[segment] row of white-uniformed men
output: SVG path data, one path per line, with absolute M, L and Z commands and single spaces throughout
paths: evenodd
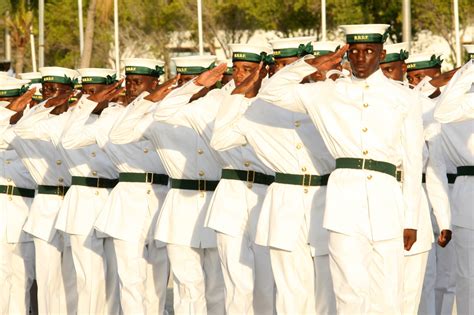
M 83 97 L 72 109 L 60 115 L 50 115 L 51 109 L 41 104 L 26 111 L 14 127 L 4 123 L 3 144 L 12 146 L 2 151 L 6 185 L 35 189 L 37 185 L 55 187 L 36 195 L 30 211 L 31 199 L 13 195 L 6 191 L 2 216 L 9 218 L 4 226 L 2 248 L 14 262 L 5 264 L 16 276 L 28 258 L 32 261 L 30 238 L 22 229 L 34 236 L 40 313 L 67 312 L 90 313 L 117 312 L 120 307 L 124 313 L 163 312 L 168 272 L 168 255 L 174 276 L 175 311 L 185 313 L 248 313 L 271 313 L 275 311 L 274 278 L 278 287 L 277 311 L 283 312 L 335 313 L 335 303 L 329 268 L 326 230 L 322 228 L 326 186 L 311 186 L 309 176 L 302 176 L 302 183 L 273 183 L 267 191 L 270 176 L 274 173 L 324 175 L 334 170 L 334 160 L 308 115 L 289 111 L 264 102 L 246 111 L 247 103 L 243 98 L 228 96 L 234 87 L 232 82 L 218 90 L 213 90 L 190 106 L 184 106 L 203 88 L 191 82 L 172 92 L 158 104 L 146 99 L 148 93 L 143 93 L 126 106 L 110 105 L 99 115 L 90 114 L 98 104 Z M 156 76 L 158 61 L 134 59 L 126 65 L 127 77 Z M 248 62 L 258 63 L 255 58 L 263 51 L 271 53 L 266 47 L 239 45 L 233 51 L 244 58 L 233 61 L 236 69 Z M 433 241 L 433 234 L 429 223 L 408 255 L 425 253 L 425 259 Z M 274 50 L 295 49 L 308 42 L 308 37 L 275 41 Z M 210 65 L 212 58 L 186 58 L 182 67 L 202 71 Z M 72 76 L 72 70 L 46 67 L 42 76 L 54 79 Z M 417 307 L 423 277 L 421 272 L 407 276 L 416 287 L 411 307 Z M 120 172 L 123 176 L 114 189 L 98 188 L 102 180 L 85 180 L 80 178 L 118 178 Z M 164 177 L 151 174 L 166 174 L 175 179 L 188 179 L 194 182 L 176 181 L 170 185 L 158 184 Z M 215 182 L 221 178 L 221 167 L 242 171 L 229 173 L 213 193 Z M 443 229 L 451 229 L 445 206 L 438 220 Z M 111 72 L 85 69 L 86 76 L 105 78 Z M 2 296 L 15 296 L 15 285 L 3 288 Z M 18 287 L 16 299 L 25 300 L 25 287 Z M 27 303 L 9 303 L 8 313 Z M 62 186 L 71 186 L 71 175 L 77 179 L 63 197 Z M 1 113 L 7 120 L 13 113 L 2 109 Z M 337 44 L 327 43 L 328 49 L 334 51 Z M 426 205 L 424 214 L 429 219 L 429 209 Z M 221 124 L 213 123 L 219 114 Z M 221 104 L 232 104 L 221 110 Z M 66 273 L 61 277 L 61 264 Z M 457 148 L 467 144 L 455 143 Z

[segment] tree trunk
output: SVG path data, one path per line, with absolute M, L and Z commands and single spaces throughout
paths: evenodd
M 15 50 L 15 71 L 17 76 L 21 73 L 23 72 L 24 64 L 24 59 L 25 55 L 26 47 L 22 45 L 18 46 L 17 46 Z
M 90 0 L 88 9 L 87 14 L 86 27 L 84 37 L 84 48 L 81 60 L 80 67 L 82 68 L 86 68 L 90 67 L 91 60 L 92 54 L 93 43 L 94 33 L 95 18 L 96 10 L 97 0 Z

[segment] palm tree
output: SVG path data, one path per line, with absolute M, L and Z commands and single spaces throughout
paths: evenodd
M 80 67 L 85 68 L 90 67 L 91 62 L 93 45 L 94 37 L 95 15 L 96 15 L 97 0 L 90 0 L 88 8 L 87 15 L 86 25 L 84 37 L 84 49 L 82 55 Z
M 24 62 L 26 50 L 29 43 L 30 37 L 30 31 L 32 26 L 33 20 L 33 13 L 31 10 L 27 10 L 25 0 L 19 0 L 16 6 L 13 6 L 13 11 L 12 15 L 7 16 L 6 20 L 6 24 L 10 31 L 11 38 L 11 42 L 12 46 L 15 51 L 15 72 L 18 74 L 23 72 Z

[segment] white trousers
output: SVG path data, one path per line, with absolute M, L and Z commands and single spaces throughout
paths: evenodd
M 334 291 L 333 287 L 333 283 L 330 271 L 329 259 L 329 255 L 323 255 L 319 256 L 315 256 L 313 259 L 314 263 L 315 279 L 315 300 L 316 314 L 326 315 L 336 314 L 336 303 Z
M 226 314 L 275 314 L 275 286 L 271 267 L 269 251 L 267 247 L 260 246 L 254 243 L 247 234 L 241 237 L 235 237 L 217 232 L 217 246 L 224 279 L 225 289 L 225 308 Z
M 429 251 L 404 257 L 403 294 L 402 309 L 402 313 L 407 315 L 411 314 L 416 315 L 418 312 L 422 291 Z
M 188 246 L 180 245 L 168 244 L 167 248 L 173 274 L 174 284 L 174 314 L 225 314 L 225 309 L 224 292 L 225 288 L 217 248 L 192 248 Z
M 169 267 L 166 255 L 166 251 L 155 248 L 153 242 L 148 245 L 143 241 L 132 242 L 116 239 L 113 240 L 117 261 L 117 268 L 120 286 L 120 301 L 122 310 L 124 314 L 150 314 L 163 313 L 166 296 L 166 290 L 169 272 Z M 162 311 L 155 311 L 160 309 Z
M 292 252 L 272 247 L 270 247 L 270 253 L 271 263 L 276 285 L 276 308 L 278 314 L 313 314 L 316 312 L 315 299 L 314 266 L 311 254 L 311 249 L 307 241 L 306 234 L 302 228 L 295 248 Z
M 107 313 L 112 315 L 119 314 L 124 314 L 121 310 L 120 297 L 120 290 L 118 273 L 117 266 L 117 262 L 114 245 L 113 244 L 113 238 L 107 237 L 104 240 L 104 250 L 106 265 L 106 293 Z
M 30 303 L 30 291 L 34 278 L 34 246 L 33 242 L 26 242 L 24 243 L 0 243 L 0 314 L 28 314 Z
M 39 314 L 77 314 L 77 288 L 74 268 L 71 250 L 70 246 L 65 246 L 61 234 L 57 233 L 50 243 L 41 239 L 34 237 L 35 254 L 36 262 L 36 278 L 38 289 L 38 310 Z
M 330 268 L 334 286 L 338 314 L 401 314 L 403 265 L 403 242 L 401 237 L 394 239 L 374 242 L 361 235 L 347 235 L 330 231 L 329 236 Z
M 454 241 L 451 241 L 444 249 L 435 243 L 429 253 L 426 271 L 418 314 L 423 315 L 429 315 L 433 314 L 440 315 L 452 315 L 456 288 L 456 281 L 455 258 Z M 436 240 L 439 235 L 435 235 Z
M 104 239 L 96 237 L 95 232 L 88 235 L 70 235 L 71 247 L 76 275 L 77 282 L 78 302 L 78 314 L 105 314 L 107 308 L 106 289 L 106 276 L 107 272 L 106 268 L 104 246 Z
M 457 226 L 453 226 L 453 237 L 456 255 L 456 305 L 458 314 L 474 314 L 474 230 Z

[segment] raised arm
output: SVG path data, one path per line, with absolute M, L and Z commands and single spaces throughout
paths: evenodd
M 457 122 L 474 118 L 474 64 L 471 59 L 469 62 L 456 72 L 446 88 L 441 95 L 438 101 L 434 114 L 435 119 L 442 123 Z

